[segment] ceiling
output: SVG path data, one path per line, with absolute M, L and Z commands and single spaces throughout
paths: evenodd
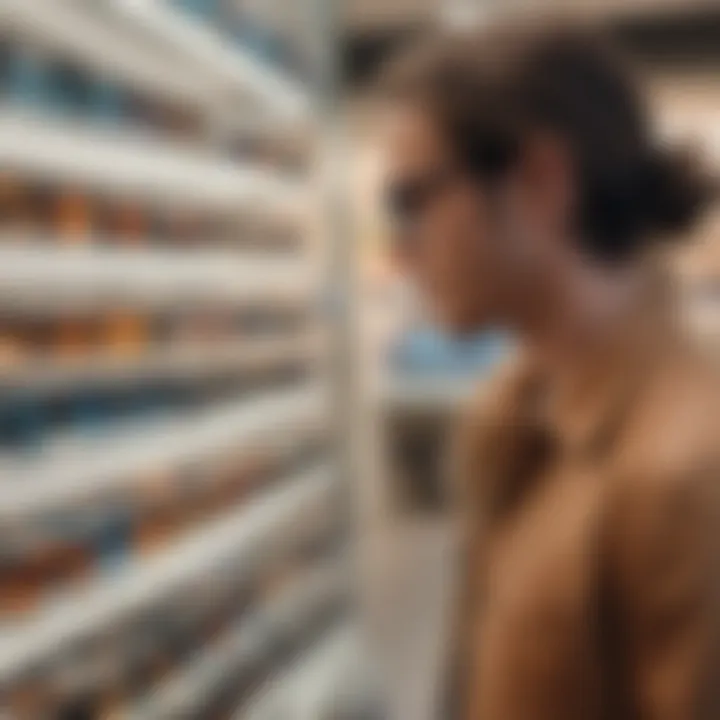
M 346 22 L 354 31 L 370 31 L 385 28 L 391 28 L 410 23 L 427 22 L 436 17 L 438 2 L 443 0 L 346 0 Z
M 349 26 L 357 31 L 394 27 L 409 24 L 422 24 L 435 21 L 441 18 L 454 18 L 471 16 L 489 19 L 501 16 L 539 14 L 550 12 L 583 17 L 636 17 L 719 7 L 718 0 L 346 0 L 346 20 Z
M 550 13 L 602 20 L 611 23 L 621 37 L 634 50 L 654 61 L 681 62 L 720 55 L 720 0 L 346 0 L 346 36 L 345 40 L 346 66 L 350 77 L 361 82 L 373 74 L 378 63 L 401 41 L 424 27 L 452 18 L 472 17 L 484 23 L 514 16 L 523 18 Z

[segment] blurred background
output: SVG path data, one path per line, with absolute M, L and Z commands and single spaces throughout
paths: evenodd
M 462 26 L 564 14 L 607 25 L 643 68 L 662 133 L 692 138 L 720 166 L 720 2 L 714 0 L 7 0 L 0 0 L 0 717 L 12 720 L 78 720 L 95 718 L 300 720 L 433 719 L 453 590 L 453 537 L 442 467 L 443 449 L 458 404 L 512 349 L 512 339 L 496 331 L 459 342 L 445 337 L 415 307 L 387 249 L 377 193 L 382 174 L 372 83 L 380 65 L 402 44 L 435 24 Z M 686 321 L 709 345 L 720 345 L 720 213 L 714 214 L 675 263 L 684 289 Z

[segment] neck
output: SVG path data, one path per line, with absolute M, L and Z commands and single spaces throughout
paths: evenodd
M 639 304 L 645 282 L 645 271 L 636 267 L 628 269 L 607 269 L 592 266 L 581 258 L 572 258 L 562 274 L 562 281 L 553 280 L 539 293 L 535 302 L 525 304 L 530 310 L 519 318 L 518 327 L 532 354 L 546 371 L 564 385 L 571 386 L 585 374 L 589 366 L 597 363 L 614 343 L 622 328 Z

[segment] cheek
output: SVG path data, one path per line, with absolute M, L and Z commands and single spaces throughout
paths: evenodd
M 447 231 L 445 242 L 446 271 L 453 276 L 449 279 L 461 289 L 471 285 L 474 290 L 485 273 L 492 270 L 492 257 L 493 234 L 488 222 L 488 217 L 480 202 L 459 202 L 453 213 L 449 211 L 446 223 Z
M 467 212 L 438 213 L 427 229 L 428 233 L 421 264 L 421 281 L 443 314 L 457 315 L 469 312 L 477 303 L 480 288 L 483 284 L 482 271 L 485 239 L 483 227 L 479 226 L 479 218 L 474 214 Z
M 466 254 L 468 249 L 467 234 L 452 216 L 446 217 L 439 213 L 434 217 L 429 219 L 423 231 L 424 235 L 421 245 L 421 253 L 419 267 L 422 281 L 426 284 L 428 290 L 434 292 L 446 292 L 458 282 L 458 274 L 467 260 Z

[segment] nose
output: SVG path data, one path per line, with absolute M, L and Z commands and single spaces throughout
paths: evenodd
M 393 263 L 401 272 L 406 272 L 411 273 L 415 269 L 418 257 L 417 246 L 416 239 L 411 237 L 411 233 L 409 228 L 395 228 L 392 234 L 390 255 Z

